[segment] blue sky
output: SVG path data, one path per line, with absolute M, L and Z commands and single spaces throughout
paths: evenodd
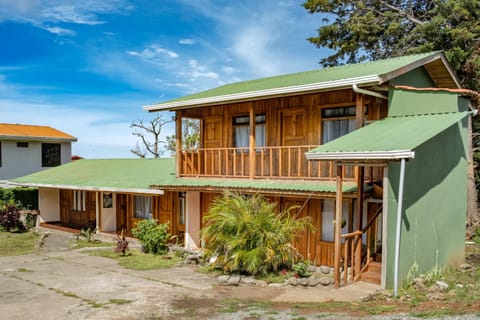
M 135 146 L 137 139 L 129 126 L 133 121 L 150 119 L 154 116 L 143 110 L 143 106 L 167 100 L 232 82 L 319 68 L 318 61 L 326 54 L 305 39 L 314 35 L 322 20 L 319 15 L 310 15 L 302 6 L 303 1 L 291 0 L 278 1 L 272 0 L 259 1 L 193 0 L 80 0 L 64 1 L 42 0 L 0 0 L 0 122 L 45 125 L 51 126 L 75 136 L 79 139 L 73 146 L 73 153 L 87 158 L 118 158 L 135 157 L 129 150 Z M 172 134 L 172 127 L 166 127 L 163 135 Z

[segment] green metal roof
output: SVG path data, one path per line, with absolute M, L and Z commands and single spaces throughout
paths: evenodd
M 156 192 L 150 189 L 150 185 L 174 178 L 174 159 L 170 158 L 163 158 L 159 159 L 99 159 L 77 160 L 64 165 L 41 171 L 25 176 L 11 180 L 10 182 L 32 186 L 90 190 L 116 191 L 135 192 Z
M 245 99 L 249 99 L 291 93 L 349 86 L 353 84 L 378 84 L 400 75 L 429 62 L 443 57 L 441 51 L 421 54 L 411 55 L 364 63 L 360 63 L 296 73 L 240 82 L 225 85 L 209 90 L 189 95 L 157 104 L 145 107 L 148 111 L 171 110 L 211 103 L 225 103 Z
M 376 121 L 371 124 L 361 128 L 316 148 L 305 154 L 309 160 L 353 160 L 396 159 L 413 157 L 414 153 L 414 149 L 436 135 L 445 130 L 470 114 L 470 112 L 452 112 L 450 113 L 426 114 L 389 117 Z
M 334 180 L 330 181 L 298 180 L 282 180 L 254 179 L 254 180 L 239 178 L 178 178 L 166 183 L 155 184 L 155 188 L 190 188 L 199 189 L 203 188 L 224 189 L 235 189 L 244 190 L 248 189 L 290 192 L 315 192 L 336 193 L 336 183 Z M 356 192 L 356 183 L 352 182 L 343 182 L 343 193 L 351 193 Z
M 176 178 L 174 169 L 175 163 L 173 158 L 162 158 L 158 159 L 98 159 L 80 160 L 18 178 L 9 181 L 15 184 L 51 188 L 98 191 L 109 191 L 143 193 L 161 193 L 164 188 L 180 190 L 184 188 L 207 189 L 246 189 L 299 192 L 335 192 L 336 185 L 334 181 L 292 180 L 275 180 L 257 179 L 253 180 L 238 178 Z M 356 184 L 347 182 L 342 186 L 345 193 L 356 192 Z

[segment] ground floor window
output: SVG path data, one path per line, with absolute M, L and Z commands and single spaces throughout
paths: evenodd
M 182 225 L 186 224 L 185 223 L 185 192 L 180 192 L 179 195 L 179 210 L 178 223 Z
M 73 193 L 73 209 L 77 211 L 85 211 L 86 209 L 86 192 L 84 191 L 78 190 L 74 190 Z
M 135 196 L 134 198 L 135 206 L 134 204 L 135 210 L 134 214 L 135 218 L 147 219 L 151 219 L 152 217 L 152 197 L 150 196 Z
M 322 233 L 322 241 L 334 242 L 334 236 L 335 204 L 335 200 L 331 199 L 324 199 L 322 206 L 322 227 L 321 225 Z M 343 201 L 342 210 L 342 228 L 341 233 L 347 233 L 348 227 L 348 214 L 350 205 L 348 201 Z

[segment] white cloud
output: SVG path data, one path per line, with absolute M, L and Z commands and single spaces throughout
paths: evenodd
M 107 1 L 91 0 L 75 0 L 66 2 L 61 0 L 0 0 L 0 22 L 5 21 L 12 21 L 28 23 L 58 35 L 64 35 L 73 36 L 74 32 L 67 32 L 67 29 L 58 26 L 64 23 L 86 25 L 96 25 L 106 23 L 100 17 L 101 15 L 118 14 L 123 14 L 133 9 L 133 6 L 126 0 L 111 0 Z M 57 26 L 52 26 L 53 23 Z
M 180 56 L 175 52 L 171 50 L 163 48 L 157 44 L 151 44 L 143 49 L 142 51 L 126 51 L 126 53 L 132 56 L 137 56 L 142 58 L 142 59 L 154 62 L 157 62 L 163 58 L 161 57 L 177 58 Z
M 179 44 L 186 45 L 192 45 L 196 42 L 192 39 L 180 39 L 179 42 Z

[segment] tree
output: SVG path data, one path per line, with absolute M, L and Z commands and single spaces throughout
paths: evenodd
M 325 47 L 333 50 L 332 54 L 319 61 L 324 66 L 329 66 L 381 59 L 409 54 L 443 50 L 448 61 L 455 71 L 463 87 L 474 90 L 480 90 L 480 1 L 436 0 L 355 0 L 351 1 L 339 0 L 308 0 L 302 5 L 311 13 L 322 13 L 324 24 L 318 30 L 318 36 L 307 39 L 318 47 Z M 476 195 L 470 196 L 467 220 L 467 235 L 471 235 L 480 224 L 480 215 L 476 205 L 480 197 L 480 154 L 478 150 L 480 146 L 480 121 L 477 116 L 473 121 L 472 149 L 475 168 L 469 168 L 469 195 L 475 194 L 475 186 L 473 182 L 477 180 Z
M 291 214 L 292 207 L 278 214 L 275 209 L 276 204 L 268 202 L 263 196 L 257 194 L 250 196 L 231 193 L 226 192 L 223 196 L 216 199 L 203 220 L 206 226 L 201 232 L 202 240 L 205 244 L 207 256 L 218 256 L 213 266 L 221 266 L 225 272 L 237 272 L 257 275 L 279 270 L 280 267 L 290 268 L 300 256 L 292 244 L 298 232 L 307 229 L 314 229 L 308 217 L 298 218 Z
M 199 148 L 200 136 L 200 124 L 199 120 L 184 118 L 182 120 L 182 150 L 193 150 Z M 166 149 L 173 154 L 177 153 L 176 152 L 176 135 L 166 136 L 167 144 Z
M 327 66 L 381 59 L 409 54 L 426 52 L 438 50 L 444 50 L 447 59 L 456 72 L 463 86 L 476 91 L 480 88 L 480 1 L 434 0 L 391 0 L 387 1 L 377 0 L 355 0 L 351 1 L 337 0 L 332 1 L 322 0 L 307 0 L 303 6 L 311 13 L 324 13 L 323 20 L 324 24 L 318 30 L 318 36 L 307 39 L 318 47 L 324 47 L 334 50 L 334 53 L 320 60 L 321 65 Z
M 160 144 L 165 142 L 160 140 L 160 135 L 163 127 L 167 124 L 173 122 L 173 119 L 169 120 L 163 120 L 161 114 L 157 114 L 154 119 L 146 122 L 143 120 L 138 120 L 137 122 L 133 122 L 130 126 L 130 128 L 135 128 L 132 134 L 140 138 L 142 143 L 142 148 L 137 141 L 136 148 L 129 150 L 134 154 L 142 158 L 146 157 L 147 153 L 151 154 L 154 158 L 158 158 L 162 155 L 164 151 L 160 149 Z M 153 141 L 151 142 L 148 137 L 153 136 Z

